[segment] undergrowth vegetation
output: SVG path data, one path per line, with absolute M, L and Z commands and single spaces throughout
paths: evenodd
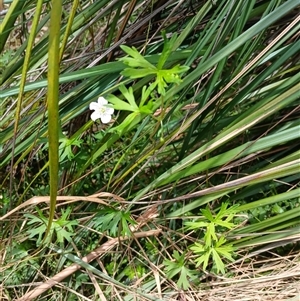
M 168 0 L 36 1 L 4 0 L 0 16 L 0 212 L 0 299 L 6 300 L 238 300 L 231 293 L 235 283 L 271 283 L 275 272 L 274 262 L 284 271 L 281 282 L 266 290 L 258 285 L 236 294 L 249 300 L 280 300 L 297 297 L 300 273 L 299 267 L 300 192 L 299 109 L 299 17 L 296 0 L 241 1 L 237 0 Z

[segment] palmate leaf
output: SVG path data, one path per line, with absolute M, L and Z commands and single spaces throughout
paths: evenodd
M 170 40 L 168 40 L 166 35 L 165 31 L 162 31 L 162 35 L 164 40 L 164 43 L 163 50 L 160 56 L 157 66 L 158 69 L 162 69 L 164 65 L 169 57 L 172 51 L 177 38 L 177 33 L 173 34 Z
M 164 96 L 166 92 L 165 88 L 167 88 L 168 84 L 173 83 L 178 84 L 182 81 L 180 77 L 179 76 L 180 73 L 186 72 L 189 68 L 190 67 L 177 65 L 176 66 L 170 69 L 166 69 L 158 70 L 156 74 L 156 79 L 154 83 L 152 85 L 152 89 L 154 89 L 157 85 L 158 93 L 160 94 Z
M 107 231 L 110 235 L 115 237 L 119 234 L 122 234 L 123 236 L 127 236 L 131 235 L 131 233 L 129 225 L 135 225 L 136 223 L 131 217 L 129 212 L 124 211 L 115 209 L 113 208 L 107 208 L 104 210 L 100 210 L 93 220 L 95 228 L 104 232 L 106 232 Z
M 212 258 L 217 270 L 217 273 L 222 272 L 220 273 L 225 274 L 225 266 L 218 253 L 213 247 L 211 250 L 211 252 Z
M 202 209 L 201 208 L 201 212 L 208 220 L 217 225 L 228 228 L 228 229 L 232 229 L 234 225 L 234 223 L 228 222 L 233 219 L 234 215 L 234 213 L 236 213 L 238 206 L 233 206 L 227 209 L 228 204 L 226 203 L 222 203 L 221 207 L 218 213 L 214 216 L 213 215 L 209 209 L 210 208 Z
M 109 103 L 113 104 L 114 109 L 118 110 L 131 111 L 133 112 L 136 111 L 136 107 L 124 101 L 113 95 L 109 95 L 105 98 L 107 99 Z
M 183 73 L 189 70 L 189 67 L 187 66 L 183 66 L 177 65 L 169 69 L 163 70 L 165 69 L 159 70 L 159 73 L 163 76 L 164 80 L 168 83 L 174 83 L 178 84 L 182 82 L 182 80 L 179 76 L 179 74 Z
M 80 147 L 80 146 L 83 141 L 77 137 L 76 137 L 72 139 L 67 138 L 64 134 L 63 137 L 59 139 L 60 144 L 59 149 L 59 158 L 60 162 L 65 161 L 63 160 L 67 157 L 70 162 L 74 157 L 75 156 L 72 151 L 73 147 L 75 146 Z
M 150 89 L 153 90 L 157 87 L 157 90 L 160 95 L 165 95 L 167 86 L 168 86 L 165 80 L 164 79 L 163 75 L 159 72 L 157 74 L 156 80 L 150 85 Z
M 217 243 L 216 241 L 215 249 L 218 253 L 226 258 L 231 261 L 235 261 L 234 260 L 232 257 L 232 255 L 234 251 L 234 247 L 230 244 L 224 245 L 226 242 L 226 240 L 222 235 Z
M 206 232 L 204 238 L 204 239 L 206 246 L 211 246 L 212 244 L 212 240 L 215 241 L 219 240 L 218 239 L 216 235 L 215 224 L 213 223 L 209 223 L 207 227 Z
M 180 273 L 181 269 L 181 266 L 177 266 L 179 265 L 177 263 L 170 260 L 164 260 L 165 269 L 166 269 L 168 277 L 172 278 L 173 277 L 179 273 Z
M 234 227 L 234 223 L 229 222 L 225 220 L 226 221 L 220 220 L 216 220 L 215 223 L 217 225 L 224 227 L 228 229 L 232 229 Z
M 118 88 L 122 94 L 128 102 L 126 102 L 111 94 L 106 97 L 109 102 L 113 104 L 114 109 L 124 111 L 131 111 L 132 113 L 126 116 L 122 123 L 110 129 L 110 132 L 116 132 L 120 134 L 120 135 L 131 129 L 142 120 L 145 115 L 149 115 L 153 113 L 152 108 L 153 104 L 152 100 L 149 100 L 146 105 L 144 105 L 151 93 L 151 89 L 144 86 L 142 92 L 142 97 L 139 106 L 137 105 L 133 91 L 132 87 L 126 88 L 123 84 Z
M 142 95 L 140 100 L 139 107 L 143 107 L 144 103 L 147 101 L 151 95 L 152 90 L 148 87 L 147 86 L 143 86 L 142 91 Z M 151 97 L 149 101 L 152 102 L 153 98 L 152 99 Z
M 137 106 L 133 92 L 133 91 L 132 87 L 126 88 L 125 85 L 121 85 L 119 88 L 119 89 L 123 95 L 127 100 L 133 109 L 138 110 L 138 106 Z
M 132 68 L 126 68 L 120 73 L 124 76 L 126 76 L 132 79 L 143 78 L 149 75 L 155 75 L 156 77 L 155 81 L 149 87 L 152 92 L 157 86 L 157 90 L 160 95 L 165 95 L 167 86 L 172 83 L 179 84 L 181 81 L 179 74 L 187 71 L 190 68 L 187 66 L 183 66 L 177 65 L 169 69 L 162 69 L 166 61 L 170 54 L 173 45 L 176 39 L 176 35 L 174 35 L 169 42 L 164 35 L 164 46 L 163 51 L 156 67 L 146 60 L 138 51 L 135 47 L 130 48 L 123 45 L 121 48 L 132 58 L 125 57 L 120 59 L 123 63 L 127 65 Z
M 208 223 L 206 222 L 201 222 L 203 221 L 197 222 L 198 221 L 195 221 L 191 222 L 185 222 L 185 226 L 187 226 L 187 229 L 190 230 L 198 230 L 202 228 L 206 228 L 208 225 Z
M 205 208 L 207 209 L 201 209 L 201 213 L 211 222 L 214 222 L 214 218 L 210 210 L 208 209 L 210 208 Z
M 223 216 L 227 216 L 227 221 L 231 220 L 234 216 L 235 213 L 237 212 L 239 205 L 234 205 L 228 208 L 228 203 L 222 203 L 219 211 L 216 216 L 216 218 L 220 219 L 225 217 Z
M 235 261 L 234 260 L 232 257 L 233 252 L 234 250 L 232 246 L 233 245 L 227 244 L 229 245 L 223 245 L 227 242 L 226 241 L 224 237 L 221 237 L 218 242 L 217 241 L 214 247 L 212 247 L 212 258 L 214 263 L 217 270 L 217 273 L 222 272 L 220 273 L 225 274 L 225 265 L 221 258 L 221 256 L 226 258 L 231 261 Z
M 40 244 L 42 240 L 42 236 L 44 233 L 47 227 L 47 218 L 43 215 L 42 211 L 37 208 L 36 209 L 40 217 L 27 213 L 23 215 L 29 219 L 28 224 L 29 225 L 35 224 L 39 224 L 40 226 L 29 229 L 27 232 L 29 234 L 29 238 L 33 238 L 34 236 L 38 236 L 36 243 L 36 245 L 39 245 Z M 47 239 L 46 242 L 49 241 L 50 241 L 49 238 L 50 236 L 51 238 L 52 232 Z
M 122 75 L 128 77 L 132 79 L 136 79 L 145 77 L 150 75 L 154 75 L 158 73 L 157 72 L 156 70 L 151 71 L 151 69 L 141 69 L 125 68 L 124 71 L 121 72 Z
M 220 271 L 223 275 L 225 272 L 225 265 L 221 258 L 224 257 L 231 261 L 235 260 L 232 257 L 234 250 L 233 246 L 231 244 L 223 245 L 226 243 L 226 239 L 222 236 L 218 241 L 214 241 L 211 245 L 203 245 L 197 242 L 190 248 L 194 253 L 200 256 L 195 260 L 197 268 L 200 264 L 205 271 L 211 259 L 216 268 L 218 274 Z
M 206 247 L 211 247 L 213 244 L 218 242 L 218 238 L 216 232 L 216 227 L 219 226 L 226 228 L 230 230 L 234 227 L 234 223 L 229 222 L 234 216 L 233 212 L 236 212 L 237 207 L 233 206 L 227 209 L 227 203 L 223 203 L 217 215 L 214 216 L 211 211 L 208 207 L 205 209 L 201 209 L 201 212 L 208 221 L 197 221 L 185 222 L 185 226 L 187 226 L 187 229 L 197 230 L 201 230 L 202 227 L 205 232 L 204 240 Z
M 56 238 L 58 243 L 63 243 L 64 241 L 65 240 L 70 242 L 72 239 L 72 235 L 73 237 L 74 233 L 70 232 L 70 227 L 73 230 L 71 226 L 73 225 L 70 225 L 69 226 L 69 231 L 66 230 L 57 223 L 54 220 L 53 224 L 53 228 L 52 233 L 54 233 L 56 234 Z M 76 224 L 72 224 L 74 225 Z
M 29 238 L 34 238 L 32 237 L 38 236 L 36 242 L 37 247 L 42 241 L 42 237 L 46 229 L 46 226 L 43 222 L 40 226 L 27 230 L 28 235 L 29 233 Z M 45 241 L 46 242 L 50 242 L 50 239 L 48 239 L 52 236 L 53 232 L 54 231 L 50 231 L 50 235 L 49 236 Z M 28 215 L 26 216 L 30 218 L 30 216 Z
M 188 277 L 192 278 L 195 276 L 195 272 L 192 271 L 186 267 L 185 262 L 185 255 L 187 254 L 183 253 L 181 256 L 178 251 L 174 251 L 173 253 L 174 261 L 165 259 L 164 262 L 166 273 L 169 278 L 173 278 L 175 276 L 179 274 L 179 278 L 177 282 L 178 287 L 183 289 L 185 290 L 189 288 L 190 284 L 188 278 Z
M 62 210 L 62 212 L 61 217 L 57 220 L 54 221 L 54 231 L 56 234 L 57 240 L 60 244 L 64 242 L 64 240 L 71 241 L 71 236 L 75 235 L 74 231 L 73 226 L 77 226 L 78 224 L 77 220 L 68 220 L 69 216 L 71 212 L 71 208 L 69 206 L 66 210 Z
M 210 257 L 211 252 L 211 248 L 209 247 L 207 247 L 201 244 L 196 242 L 190 249 L 195 253 L 201 256 L 195 259 L 196 265 L 196 267 L 199 267 L 202 263 L 203 265 L 203 270 L 206 270 Z
M 190 270 L 183 266 L 180 271 L 180 276 L 177 282 L 178 287 L 183 289 L 185 290 L 189 288 L 190 287 L 190 283 L 189 282 L 188 277 L 192 278 L 194 275 L 194 273 Z
M 120 48 L 129 55 L 131 56 L 131 58 L 129 57 L 120 58 L 119 60 L 125 64 L 133 68 L 139 67 L 137 68 L 148 70 L 149 72 L 158 70 L 157 69 L 157 68 L 145 59 L 139 52 L 135 47 L 130 48 L 130 47 L 123 45 L 121 45 Z
M 74 231 L 73 226 L 77 226 L 78 222 L 75 220 L 69 221 L 68 218 L 71 211 L 70 206 L 64 211 L 63 209 L 61 217 L 57 220 L 53 220 L 50 230 L 49 235 L 45 240 L 45 243 L 50 243 L 55 233 L 56 237 L 56 241 L 62 244 L 66 240 L 71 241 L 73 234 L 74 236 Z M 48 219 L 43 215 L 42 211 L 37 208 L 38 214 L 39 212 L 39 217 L 35 216 L 31 214 L 24 214 L 29 220 L 28 224 L 41 224 L 37 227 L 32 228 L 26 231 L 29 235 L 29 238 L 34 238 L 32 237 L 38 236 L 36 243 L 38 247 L 42 241 L 42 236 L 47 226 Z
M 148 101 L 146 105 L 142 106 L 140 106 L 139 110 L 141 114 L 150 115 L 153 113 L 153 101 Z

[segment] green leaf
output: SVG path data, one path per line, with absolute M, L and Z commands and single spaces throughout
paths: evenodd
M 207 248 L 202 245 L 199 243 L 195 243 L 194 246 L 190 247 L 191 250 L 195 253 L 201 256 L 195 259 L 196 265 L 196 267 L 198 267 L 202 264 L 203 264 L 202 268 L 204 269 L 202 270 L 206 270 L 209 260 L 211 252 L 211 248 Z
M 173 257 L 177 260 L 177 264 L 178 263 L 181 265 L 183 265 L 185 260 L 185 258 L 184 254 L 180 255 L 178 251 L 174 251 L 173 253 Z
M 110 129 L 109 131 L 112 132 L 116 132 L 120 134 L 120 135 L 124 133 L 135 126 L 135 125 L 139 123 L 141 119 L 141 115 L 139 111 L 138 112 L 134 112 L 130 114 L 125 118 L 121 124 L 117 126 Z
M 132 112 L 136 111 L 136 107 L 122 100 L 115 96 L 110 94 L 111 95 L 106 96 L 107 101 L 113 104 L 114 109 L 122 111 L 132 111 Z
M 119 59 L 120 61 L 129 66 L 134 68 L 137 67 L 143 68 L 150 71 L 151 70 L 156 70 L 156 67 L 146 60 L 138 51 L 135 47 L 130 48 L 130 47 L 123 45 L 121 45 L 120 48 L 125 52 L 133 58 L 124 57 Z
M 71 221 L 67 220 L 71 211 L 69 207 L 65 210 L 67 211 L 62 210 L 62 216 L 57 220 L 53 220 L 48 237 L 46 238 L 45 243 L 51 242 L 54 233 L 56 234 L 57 242 L 62 244 L 66 240 L 71 242 L 71 237 L 74 233 L 73 226 L 77 226 L 78 222 L 75 220 Z M 42 236 L 47 226 L 47 220 L 42 213 L 42 211 L 37 208 L 40 218 L 30 214 L 24 214 L 29 220 L 28 225 L 37 223 L 41 225 L 39 227 L 27 230 L 27 233 L 29 233 L 29 238 L 33 238 L 34 236 L 38 236 L 36 243 L 38 247 L 42 241 Z M 67 227 L 68 231 L 64 229 Z
M 225 221 L 219 220 L 215 220 L 214 222 L 215 224 L 226 228 L 231 229 L 234 227 L 234 223 L 232 223 Z
M 219 273 L 221 271 L 222 274 L 225 274 L 225 266 L 220 257 L 217 251 L 213 248 L 211 249 L 212 253 L 212 258 L 215 265 L 217 269 L 217 273 Z
M 205 208 L 207 209 L 201 209 L 201 213 L 211 222 L 214 222 L 215 220 L 209 208 Z
M 131 218 L 130 213 L 131 212 L 125 212 L 121 211 L 121 234 L 124 236 L 129 236 L 133 233 L 132 232 L 130 229 L 130 225 L 136 225 L 136 221 Z
M 165 268 L 167 272 L 168 277 L 172 278 L 179 273 L 180 273 L 181 269 L 181 267 L 176 264 L 178 263 L 174 262 L 173 262 L 169 260 L 164 260 L 163 262 L 166 267 Z
M 143 78 L 150 75 L 158 73 L 154 70 L 150 69 L 139 69 L 125 68 L 121 73 L 121 75 L 128 77 L 132 79 Z
M 147 100 L 151 94 L 152 90 L 149 88 L 151 87 L 143 86 L 141 99 L 139 105 L 139 107 L 143 107 L 144 105 L 144 104 Z M 149 101 L 152 103 L 152 100 Z
M 153 102 L 151 101 L 150 100 L 147 104 L 139 108 L 140 113 L 143 114 L 148 115 L 152 115 L 153 113 Z
M 56 234 L 57 242 L 61 244 L 66 240 L 70 242 L 72 239 L 72 235 L 76 234 L 74 233 L 69 232 L 62 227 L 56 222 L 54 220 L 53 225 L 53 232 Z
M 163 50 L 160 56 L 157 66 L 158 69 L 162 69 L 167 60 L 170 55 L 174 44 L 177 38 L 177 33 L 173 34 L 170 40 L 167 39 L 165 31 L 162 31 L 162 35 L 164 40 L 164 43 Z
M 46 229 L 46 225 L 43 224 L 38 227 L 31 229 L 27 230 L 28 235 L 29 233 L 29 238 L 34 238 L 32 237 L 38 236 L 37 240 L 36 241 L 36 245 L 39 246 L 42 241 L 42 237 Z M 52 232 L 50 231 L 49 237 L 45 240 L 46 243 L 50 241 L 50 237 L 52 236 Z
M 178 74 L 182 73 L 188 70 L 190 68 L 187 66 L 183 66 L 177 65 L 169 69 L 162 69 L 162 68 L 170 54 L 172 50 L 173 45 L 176 39 L 176 35 L 174 35 L 169 42 L 164 35 L 164 38 L 165 41 L 163 51 L 158 62 L 157 67 L 148 62 L 134 47 L 130 48 L 126 46 L 122 46 L 122 48 L 125 52 L 131 56 L 131 58 L 126 57 L 119 59 L 124 63 L 132 68 L 126 68 L 121 74 L 128 77 L 132 79 L 143 78 L 149 75 L 156 75 L 155 81 L 148 87 L 152 92 L 157 86 L 157 90 L 160 95 L 165 95 L 168 84 L 174 83 L 179 84 L 181 80 Z M 144 102 L 142 100 L 142 105 Z
M 179 274 L 179 278 L 177 282 L 178 287 L 183 289 L 185 290 L 189 288 L 190 284 L 188 278 L 189 277 L 193 278 L 192 277 L 196 274 L 185 266 L 185 255 L 187 254 L 183 253 L 181 256 L 178 251 L 174 251 L 173 254 L 175 261 L 167 260 L 167 259 L 163 261 L 167 275 L 170 279 Z
M 216 235 L 215 228 L 215 224 L 213 223 L 209 223 L 207 227 L 207 229 L 205 235 L 205 242 L 206 246 L 211 246 L 212 244 L 212 238 L 215 241 L 219 240 L 218 239 Z
M 132 87 L 129 87 L 128 91 L 125 86 L 126 85 L 121 85 L 119 88 L 119 89 L 123 95 L 127 100 L 131 106 L 131 107 L 135 109 L 135 111 L 138 110 L 138 107 L 135 101 L 135 97 L 134 96 Z
M 32 228 L 27 230 L 28 235 L 29 233 L 29 238 L 34 238 L 32 237 L 38 236 L 36 243 L 37 247 L 42 241 L 42 237 L 47 227 L 47 219 L 43 216 L 42 212 L 38 209 L 37 208 L 38 214 L 39 212 L 40 217 L 35 216 L 31 214 L 24 214 L 24 216 L 28 218 L 28 225 L 35 224 L 40 224 L 40 226 Z M 52 234 L 51 232 L 48 238 L 47 236 L 47 238 L 45 242 L 49 242 L 51 240 L 50 238 Z
M 208 224 L 207 222 L 198 222 L 194 221 L 196 222 L 192 221 L 194 222 L 185 222 L 185 226 L 187 226 L 187 229 L 190 230 L 198 230 L 204 228 L 205 228 L 209 225 Z
M 178 287 L 184 289 L 182 290 L 187 290 L 190 286 L 190 284 L 188 280 L 188 276 L 193 276 L 193 274 L 187 268 L 183 267 L 182 267 L 180 272 L 180 276 L 177 282 Z
M 70 139 L 63 135 L 64 136 L 59 139 L 59 142 L 61 142 L 59 148 L 59 159 L 61 163 L 67 156 L 68 160 L 72 160 L 74 157 L 72 150 L 74 146 L 80 147 L 83 140 L 78 139 L 78 137 Z
M 93 219 L 96 229 L 106 232 L 106 231 L 111 235 L 115 237 L 119 234 L 119 229 L 121 230 L 120 234 L 124 235 L 123 236 L 127 235 L 127 236 L 131 235 L 131 231 L 129 225 L 134 225 L 137 223 L 130 217 L 130 212 L 119 210 L 117 210 L 113 208 L 107 208 L 104 210 L 100 210 L 94 219 Z

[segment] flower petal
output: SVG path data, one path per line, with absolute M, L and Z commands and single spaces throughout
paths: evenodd
M 99 97 L 98 100 L 98 104 L 103 106 L 104 105 L 108 104 L 108 101 L 103 97 Z
M 109 114 L 104 114 L 99 118 L 101 118 L 101 122 L 104 124 L 109 123 L 111 119 L 111 115 Z
M 106 106 L 106 112 L 104 113 L 112 115 L 114 112 L 114 108 Z
M 90 110 L 98 110 L 99 108 L 99 104 L 95 102 L 91 102 L 89 105 Z
M 98 111 L 94 111 L 91 115 L 91 119 L 94 121 L 95 121 L 103 116 L 101 114 L 100 115 Z

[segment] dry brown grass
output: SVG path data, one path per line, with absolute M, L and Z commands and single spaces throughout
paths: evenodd
M 300 254 L 296 253 L 286 257 L 282 257 L 272 254 L 275 257 L 257 261 L 255 258 L 248 263 L 233 267 L 235 275 L 231 278 L 219 277 L 206 283 L 211 288 L 196 292 L 181 293 L 179 299 L 174 296 L 168 300 L 195 301 L 281 301 L 300 301 Z

